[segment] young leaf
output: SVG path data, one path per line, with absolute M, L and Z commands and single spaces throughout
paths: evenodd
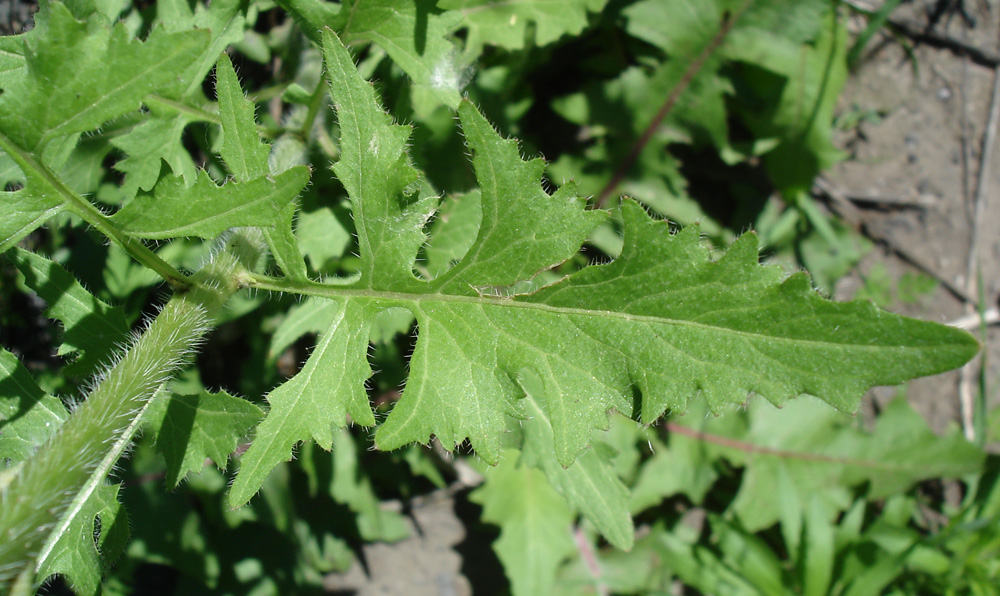
M 273 177 L 267 175 L 245 182 L 230 182 L 220 187 L 202 170 L 193 187 L 185 187 L 180 178 L 166 178 L 156 185 L 153 193 L 139 195 L 120 209 L 110 220 L 122 231 L 135 237 L 158 239 L 192 236 L 211 238 L 232 227 L 253 226 L 273 226 L 284 206 L 294 199 L 309 181 L 309 169 L 304 166 L 297 166 Z
M 167 484 L 175 488 L 188 473 L 201 471 L 207 458 L 221 468 L 225 466 L 231 453 L 236 449 L 239 441 L 263 416 L 263 412 L 255 405 L 245 400 L 230 395 L 224 391 L 213 393 L 204 391 L 196 395 L 174 395 L 153 400 L 147 411 L 145 420 L 153 429 L 158 450 L 163 454 L 167 465 Z
M 72 374 L 91 374 L 99 364 L 107 361 L 114 348 L 125 340 L 129 329 L 123 309 L 110 306 L 89 293 L 74 277 L 59 264 L 31 252 L 16 248 L 10 254 L 14 263 L 25 277 L 25 283 L 49 304 L 44 314 L 60 321 L 64 328 L 62 342 L 57 353 L 63 355 L 76 351 L 81 355 L 66 372 Z
M 224 53 L 216 66 L 217 92 L 223 135 L 222 157 L 238 181 L 246 181 L 272 173 L 268 164 L 268 145 L 260 139 L 256 126 L 253 103 L 246 99 L 228 56 Z M 295 207 L 293 203 L 287 203 L 269 227 L 263 230 L 272 253 L 282 270 L 292 279 L 306 279 L 306 267 L 302 256 L 295 243 L 292 225 Z
M 566 503 L 545 479 L 544 475 L 536 469 L 517 465 L 517 450 L 510 450 L 507 458 L 495 468 L 488 471 L 483 485 L 471 493 L 470 500 L 483 506 L 482 520 L 501 526 L 501 534 L 492 546 L 503 564 L 515 596 L 525 596 L 551 593 L 557 569 L 562 561 L 576 551 L 571 535 L 573 518 Z
M 260 177 L 268 173 L 268 147 L 260 138 L 255 125 L 254 106 L 244 95 L 228 55 L 222 54 L 216 66 L 216 90 L 223 133 L 221 155 L 229 168 L 238 181 L 245 181 Z

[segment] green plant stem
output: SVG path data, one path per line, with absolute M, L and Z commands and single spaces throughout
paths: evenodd
M 5 135 L 0 132 L 0 146 L 26 173 L 31 172 L 40 178 L 56 192 L 66 208 L 121 247 L 140 263 L 157 273 L 176 290 L 181 291 L 188 289 L 191 285 L 189 278 L 162 259 L 140 241 L 118 230 L 92 203 L 73 191 L 64 184 L 61 179 L 46 166 L 35 158 L 34 154 L 24 150 Z
M 183 102 L 167 98 L 154 94 L 149 94 L 142 100 L 147 106 L 154 107 L 158 106 L 164 108 L 188 115 L 194 120 L 205 122 L 217 125 L 221 125 L 221 119 L 219 115 L 194 107 Z
M 690 428 L 674 422 L 667 422 L 664 426 L 670 432 L 685 436 L 695 440 L 709 443 L 750 454 L 781 458 L 872 469 L 880 469 L 892 472 L 917 467 L 921 464 L 914 462 L 909 465 L 873 460 L 868 460 L 816 453 L 778 449 L 762 446 L 747 442 Z
M 311 97 L 310 103 L 308 107 L 308 111 L 301 130 L 302 137 L 308 142 L 311 136 L 315 121 L 319 113 L 319 111 L 324 105 L 324 100 L 326 92 L 325 77 L 320 79 Z
M 0 589 L 31 566 L 34 573 L 83 508 L 86 501 L 104 481 L 112 467 L 127 447 L 150 400 L 191 353 L 211 326 L 214 315 L 239 287 L 243 272 L 252 267 L 260 253 L 261 240 L 239 233 L 233 235 L 223 250 L 204 268 L 192 277 L 189 291 L 176 293 L 145 330 L 97 383 L 94 390 L 53 437 L 26 461 L 0 493 Z

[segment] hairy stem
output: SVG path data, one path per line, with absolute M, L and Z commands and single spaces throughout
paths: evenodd
M 257 232 L 241 232 L 231 236 L 223 250 L 205 267 L 191 278 L 191 288 L 174 296 L 98 382 L 92 392 L 54 436 L 26 461 L 0 492 L 0 591 L 16 577 L 34 573 L 58 539 L 70 526 L 90 496 L 104 480 L 117 460 L 128 445 L 149 400 L 191 354 L 211 326 L 213 316 L 239 287 L 259 256 L 261 241 Z

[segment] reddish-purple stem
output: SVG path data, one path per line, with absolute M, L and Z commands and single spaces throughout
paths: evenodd
M 624 178 L 645 147 L 659 128 L 663 120 L 672 110 L 680 96 L 686 89 L 711 55 L 721 46 L 739 16 L 754 0 L 746 0 L 735 14 L 727 13 L 723 16 L 720 29 L 709 43 L 695 59 L 691 62 L 681 78 L 671 91 L 663 104 L 640 138 L 633 146 L 628 155 L 615 172 L 613 176 L 598 195 L 595 201 L 595 208 L 601 208 Z

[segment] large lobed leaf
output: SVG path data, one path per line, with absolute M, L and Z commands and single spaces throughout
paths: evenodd
M 524 447 L 539 467 L 549 458 L 567 467 L 587 448 L 593 431 L 608 426 L 607 411 L 617 410 L 651 424 L 668 409 L 683 410 L 692 396 L 706 401 L 715 413 L 756 393 L 778 405 L 800 394 L 813 394 L 840 409 L 852 410 L 867 387 L 944 371 L 966 362 L 979 348 L 973 337 L 961 331 L 884 312 L 867 303 L 833 303 L 818 296 L 804 273 L 786 277 L 780 268 L 759 266 L 756 236 L 744 234 L 719 261 L 712 261 L 695 227 L 673 234 L 666 222 L 653 220 L 633 201 L 623 203 L 624 249 L 616 261 L 584 269 L 534 293 L 505 297 L 505 289 L 571 257 L 604 213 L 591 211 L 566 187 L 549 196 L 541 188 L 542 161 L 521 161 L 515 142 L 502 139 L 470 103 L 464 101 L 458 112 L 481 188 L 481 219 L 475 241 L 457 262 L 434 279 L 418 278 L 413 271 L 417 251 L 427 239 L 423 227 L 437 201 L 412 193 L 419 175 L 409 164 L 405 150 L 409 129 L 393 124 L 379 106 L 371 86 L 359 76 L 346 49 L 332 31 L 325 32 L 324 46 L 332 93 L 341 125 L 341 160 L 333 167 L 350 195 L 360 247 L 361 277 L 332 283 L 294 283 L 283 287 L 330 299 L 330 324 L 301 372 L 269 395 L 271 410 L 259 428 L 229 497 L 235 506 L 248 500 L 274 465 L 290 457 L 297 442 L 315 439 L 325 448 L 333 444 L 332 428 L 348 421 L 374 424 L 363 386 L 371 371 L 365 357 L 373 318 L 382 310 L 401 306 L 414 314 L 419 332 L 405 391 L 374 437 L 379 447 L 389 449 L 435 437 L 448 447 L 467 440 L 486 461 L 497 462 L 509 418 L 544 421 L 545 447 Z M 625 506 L 621 495 L 610 501 L 606 513 L 592 512 L 611 537 Z M 572 498 L 571 480 L 564 481 L 562 494 Z

